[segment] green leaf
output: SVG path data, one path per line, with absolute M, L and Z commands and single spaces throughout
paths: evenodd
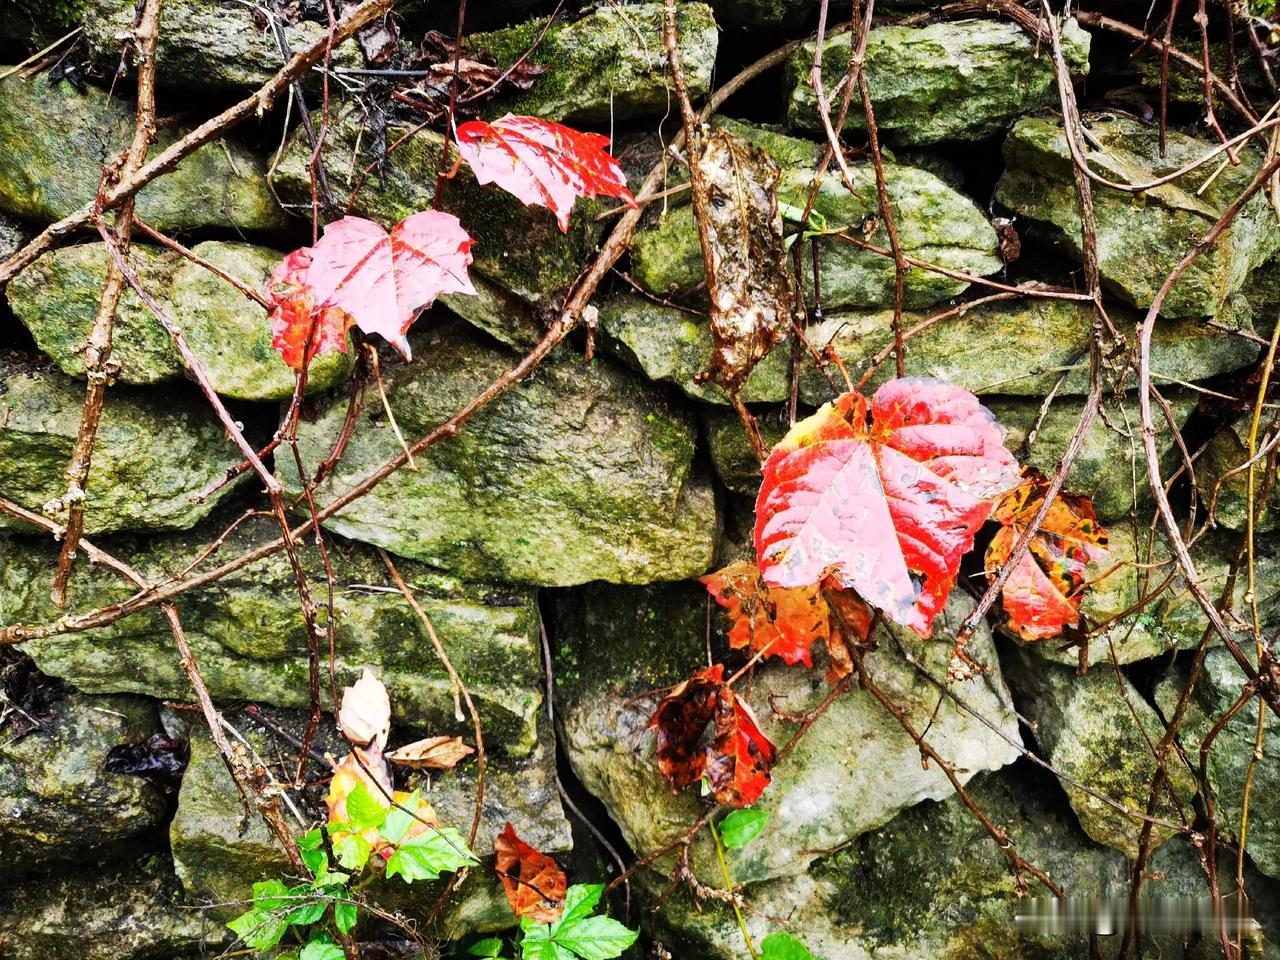
M 466 955 L 484 958 L 496 958 L 500 957 L 504 944 L 500 938 L 487 938 L 476 942 L 466 949 Z
M 744 847 L 762 832 L 768 820 L 768 813 L 762 810 L 740 809 L 730 813 L 717 825 L 723 842 L 726 847 L 734 849 Z
M 386 819 L 387 809 L 369 790 L 363 782 L 358 782 L 348 795 L 346 802 L 346 810 L 351 823 L 361 828 L 379 828 Z
M 324 839 L 323 832 L 320 828 L 315 828 L 297 839 L 297 844 L 300 850 L 315 850 L 320 848 L 323 844 Z
M 358 908 L 356 904 L 343 901 L 337 901 L 333 903 L 334 921 L 337 928 L 344 935 L 350 932 L 356 925 L 358 918 Z
M 300 904 L 284 918 L 287 924 L 302 926 L 317 923 L 323 916 L 328 902 L 324 899 L 317 899 L 309 885 L 301 885 L 288 889 L 289 901 Z
M 787 933 L 777 932 L 764 938 L 761 944 L 760 960 L 813 960 L 813 956 L 809 950 L 801 941 Z
M 554 934 L 554 942 L 568 949 L 584 960 L 613 960 L 634 943 L 638 936 L 638 931 L 629 929 L 618 921 L 606 916 L 591 916 L 560 927 Z
M 300 858 L 315 877 L 320 878 L 329 872 L 329 861 L 327 853 L 322 849 L 300 849 Z
M 419 803 L 419 791 L 415 790 L 399 807 L 392 807 L 387 813 L 380 832 L 382 838 L 394 844 L 399 844 L 404 838 L 417 820 L 409 811 L 417 811 Z
M 525 918 L 521 922 L 522 935 L 521 947 L 521 960 L 578 960 L 569 950 L 558 945 L 551 937 L 552 925 L 540 924 Z
M 321 935 L 310 941 L 301 951 L 300 960 L 344 960 L 345 955 L 341 947 L 333 943 L 325 936 Z
M 275 946 L 283 936 L 287 928 L 287 924 L 270 913 L 261 911 L 255 908 L 250 910 L 230 921 L 227 925 L 246 945 L 256 950 L 265 951 Z
M 256 883 L 252 885 L 254 905 L 257 910 L 267 912 L 275 910 L 285 905 L 288 891 L 282 880 L 278 879 L 273 879 Z
M 459 833 L 454 828 L 441 828 L 411 838 L 400 846 L 388 861 L 386 871 L 386 877 L 402 876 L 406 884 L 418 880 L 434 880 L 443 873 L 478 864 L 478 860 L 474 856 Z
M 554 926 L 558 929 L 576 920 L 584 918 L 590 915 L 602 896 L 604 889 L 604 884 L 575 884 L 567 888 L 564 907 L 561 917 Z
M 334 847 L 334 852 L 341 866 L 350 870 L 359 871 L 363 868 L 373 850 L 370 842 L 358 833 L 352 833 L 342 838 Z

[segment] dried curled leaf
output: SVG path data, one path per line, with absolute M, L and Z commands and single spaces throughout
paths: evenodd
M 581 132 L 560 124 L 537 118 L 509 114 L 491 123 L 477 119 L 458 126 L 456 138 L 459 151 L 480 184 L 495 183 L 527 205 L 540 205 L 552 210 L 562 231 L 567 231 L 572 208 L 578 197 L 613 196 L 634 207 L 635 201 L 626 185 L 625 175 L 615 159 L 606 152 L 610 139 L 598 134 Z
M 748 705 L 739 699 L 724 681 L 723 665 L 717 664 L 695 674 L 662 700 L 648 724 L 656 732 L 658 769 L 672 786 L 677 789 L 697 782 L 705 777 L 717 803 L 738 807 L 753 804 L 770 781 L 769 772 L 776 758 L 774 745 L 763 732 Z M 706 736 L 710 725 L 712 729 L 710 740 Z
M 1002 603 L 1010 629 L 1028 641 L 1060 636 L 1065 628 L 1078 626 L 1081 598 L 1087 586 L 1086 570 L 1089 564 L 1107 557 L 1107 534 L 1097 521 L 1092 502 L 1088 497 L 1061 493 L 1054 499 L 1044 520 L 1031 539 L 1029 548 L 1007 579 L 1002 590 Z M 992 581 L 1043 504 L 1050 481 L 1033 468 L 1024 470 L 1024 481 L 1001 498 L 996 505 L 992 517 L 1002 525 L 986 550 L 985 566 Z
M 563 913 L 568 878 L 554 859 L 540 852 L 519 838 L 509 821 L 495 840 L 496 868 L 509 903 L 517 917 L 530 919 L 538 923 L 548 924 L 556 922 Z
M 354 744 L 364 747 L 376 741 L 378 748 L 385 747 L 389 733 L 391 721 L 391 705 L 385 686 L 367 666 L 356 682 L 344 690 L 340 709 L 337 718 L 338 726 L 346 737 Z
M 871 610 L 854 595 L 829 578 L 817 584 L 791 588 L 773 586 L 762 580 L 755 563 L 740 561 L 701 578 L 711 594 L 726 611 L 731 624 L 727 639 L 731 647 L 777 657 L 791 665 L 812 666 L 811 647 L 819 641 L 826 645 L 830 662 L 828 678 L 834 680 L 851 673 L 852 666 L 848 641 L 866 641 L 871 621 Z
M 715 345 L 709 377 L 734 394 L 754 368 L 787 333 L 796 296 L 775 191 L 781 174 L 778 164 L 761 150 L 719 129 L 700 139 L 695 190 L 706 189 L 705 203 L 695 198 L 695 212 L 701 208 L 699 219 L 710 302 L 710 326 Z
M 392 763 L 414 769 L 450 769 L 463 759 L 476 751 L 456 736 L 438 736 L 427 738 L 405 745 L 387 753 L 386 757 Z
M 774 448 L 762 469 L 763 479 L 756 506 L 755 547 L 763 581 L 775 586 L 800 587 L 831 577 L 896 622 L 929 637 L 933 621 L 953 587 L 962 557 L 972 547 L 974 534 L 991 512 L 993 499 L 1017 483 L 1017 467 L 991 414 L 967 390 L 932 379 L 903 378 L 885 383 L 868 402 L 861 394 L 846 393 L 796 425 Z

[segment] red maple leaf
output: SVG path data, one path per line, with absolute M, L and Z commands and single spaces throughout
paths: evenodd
M 972 394 L 954 385 L 931 379 L 904 378 L 885 383 L 869 401 L 857 392 L 844 394 L 792 428 L 767 458 L 756 506 L 755 547 L 762 578 L 771 585 L 800 588 L 829 576 L 895 621 L 927 636 L 954 583 L 962 556 L 972 547 L 974 534 L 990 514 L 993 500 L 1017 481 L 1016 463 L 1002 443 L 1002 430 Z
M 493 123 L 478 120 L 465 123 L 456 129 L 457 146 L 480 184 L 495 183 L 528 205 L 541 205 L 550 209 L 556 217 L 561 230 L 567 232 L 571 208 L 579 197 L 614 196 L 635 207 L 635 201 L 626 185 L 625 176 L 616 160 L 606 152 L 610 139 L 598 134 L 581 132 L 560 124 L 536 118 L 508 114 Z
M 696 673 L 660 702 L 648 725 L 656 732 L 658 769 L 674 788 L 686 787 L 706 777 L 717 803 L 738 807 L 749 805 L 757 800 L 770 780 L 769 771 L 777 757 L 774 746 L 761 730 L 748 705 L 739 699 L 724 681 L 723 665 L 717 664 Z M 707 729 L 714 721 L 713 733 L 708 743 Z
M 1027 641 L 1060 636 L 1064 628 L 1077 626 L 1088 564 L 1107 557 L 1107 534 L 1098 522 L 1089 497 L 1060 493 L 1051 505 L 1043 523 L 1032 537 L 1029 548 L 1007 579 L 1002 590 L 1002 602 L 1010 628 Z M 1005 494 L 996 505 L 992 517 L 1003 525 L 986 549 L 985 564 L 990 579 L 994 579 L 997 571 L 1008 559 L 1014 546 L 1043 504 L 1049 481 L 1034 468 L 1026 468 L 1024 482 Z
M 382 335 L 409 360 L 411 353 L 405 334 L 420 312 L 444 292 L 475 294 L 467 274 L 472 241 L 455 216 L 437 211 L 422 211 L 406 218 L 389 233 L 373 221 L 349 216 L 328 225 L 316 245 L 289 254 L 268 280 L 268 293 L 272 300 L 273 346 L 290 366 L 300 370 L 316 355 L 336 349 L 345 350 L 347 328 L 353 323 L 366 333 Z
M 519 838 L 509 821 L 495 840 L 496 869 L 508 900 L 517 917 L 528 917 L 539 923 L 553 923 L 560 918 L 564 907 L 567 883 L 566 875 L 554 859 L 540 852 Z

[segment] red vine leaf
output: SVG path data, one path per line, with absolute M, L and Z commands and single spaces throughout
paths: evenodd
M 707 752 L 706 776 L 717 803 L 734 807 L 748 806 L 757 801 L 770 781 L 770 771 L 776 759 L 776 748 L 762 731 L 750 707 L 725 686 L 715 713 L 715 737 Z
M 930 379 L 904 378 L 885 383 L 868 402 L 862 395 L 848 392 L 793 427 L 767 458 L 756 506 L 755 547 L 763 580 L 773 586 L 800 587 L 830 576 L 895 621 L 927 636 L 954 583 L 962 556 L 972 547 L 974 534 L 991 513 L 992 500 L 1017 482 L 1016 463 L 1002 443 L 1002 431 L 974 396 L 958 386 Z
M 349 216 L 328 225 L 316 245 L 290 253 L 268 280 L 268 293 L 272 300 L 273 345 L 290 366 L 300 370 L 317 354 L 345 348 L 346 329 L 353 323 L 366 333 L 383 335 L 407 360 L 412 355 L 405 335 L 419 313 L 443 293 L 476 293 L 467 275 L 472 241 L 455 216 L 437 211 L 422 211 L 405 218 L 389 233 L 373 221 Z
M 770 780 L 770 770 L 777 756 L 774 746 L 761 729 L 749 706 L 738 698 L 724 681 L 723 665 L 717 664 L 695 674 L 662 700 L 648 725 L 656 731 L 658 768 L 672 786 L 677 789 L 697 782 L 705 777 L 717 803 L 738 807 L 754 804 Z M 708 743 L 707 728 L 713 724 L 713 731 Z
M 1002 602 L 1010 628 L 1027 641 L 1060 636 L 1065 628 L 1077 626 L 1088 564 L 1107 557 L 1107 534 L 1097 521 L 1092 502 L 1088 497 L 1060 493 L 1051 505 L 1043 523 L 1030 540 L 1029 549 L 1007 579 L 1002 590 Z M 994 579 L 997 571 L 1008 559 L 1012 550 L 1043 504 L 1050 481 L 1033 468 L 1025 469 L 1024 482 L 1007 493 L 996 505 L 992 517 L 1002 525 L 987 549 L 984 562 L 990 579 Z
M 567 232 L 571 209 L 578 197 L 613 196 L 634 207 L 635 201 L 626 185 L 625 176 L 616 160 L 606 152 L 610 139 L 598 134 L 581 132 L 560 124 L 536 118 L 508 114 L 493 123 L 479 120 L 467 122 L 458 127 L 456 136 L 459 152 L 470 166 L 479 184 L 495 183 L 527 205 L 544 205 L 555 215 L 561 230 Z
M 539 923 L 554 923 L 563 913 L 567 883 L 566 875 L 554 859 L 540 852 L 519 838 L 509 821 L 495 840 L 496 868 L 508 900 L 517 917 L 528 917 Z

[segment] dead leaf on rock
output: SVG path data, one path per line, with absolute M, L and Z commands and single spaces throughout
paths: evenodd
M 436 736 L 419 740 L 396 749 L 386 754 L 387 759 L 393 763 L 415 769 L 451 769 L 464 758 L 475 752 L 473 748 L 465 744 L 459 736 Z
M 365 668 L 361 676 L 355 683 L 344 690 L 341 707 L 337 719 L 338 725 L 346 737 L 353 743 L 363 747 L 375 741 L 378 747 L 385 747 L 389 733 L 391 718 L 391 707 L 386 688 L 369 668 Z

